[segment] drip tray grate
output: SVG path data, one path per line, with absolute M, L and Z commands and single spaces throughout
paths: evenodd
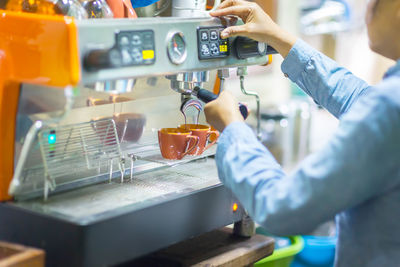
M 132 151 L 132 155 L 133 154 L 139 159 L 146 161 L 154 162 L 162 164 L 168 166 L 172 166 L 179 165 L 183 163 L 187 163 L 196 160 L 212 156 L 216 154 L 217 146 L 217 145 L 212 146 L 212 147 L 205 151 L 200 155 L 198 156 L 194 156 L 188 155 L 183 158 L 184 159 L 178 160 L 171 160 L 163 158 L 161 154 L 160 149 L 158 144 L 151 144 L 153 145 L 144 146 L 139 149 Z
M 166 201 L 171 198 L 175 198 L 183 194 L 187 194 L 220 184 L 214 159 L 203 159 L 171 168 L 150 172 L 135 176 L 134 181 L 126 180 L 123 184 L 115 182 L 99 184 L 52 196 L 45 202 L 41 200 L 34 200 L 17 203 L 19 205 L 34 209 L 41 212 L 53 214 L 75 221 L 87 221 L 95 217 L 102 216 L 106 216 L 111 213 L 115 213 L 117 209 L 127 207 L 139 208 L 152 205 L 160 201 Z

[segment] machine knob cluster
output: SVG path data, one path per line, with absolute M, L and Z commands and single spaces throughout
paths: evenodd
M 115 34 L 115 43 L 111 48 L 105 49 L 96 49 L 88 51 L 84 58 L 84 66 L 87 71 L 95 71 L 103 69 L 108 69 L 124 67 L 149 65 L 153 65 L 156 59 L 154 34 L 154 30 L 140 30 L 136 31 L 120 31 Z
M 255 40 L 245 37 L 240 37 L 242 36 L 235 38 L 234 45 L 234 50 L 235 54 L 238 59 L 245 59 L 249 58 L 254 57 L 264 56 L 268 54 L 273 54 L 277 53 L 276 50 L 269 46 L 265 43 L 259 42 Z
M 86 70 L 92 72 L 104 69 L 109 69 L 136 66 L 152 65 L 156 63 L 155 35 L 153 30 L 141 30 L 137 31 L 120 31 L 115 34 L 115 43 L 111 48 L 103 49 L 94 49 L 87 52 L 83 63 Z M 211 27 L 199 27 L 197 30 L 197 41 L 198 59 L 202 61 L 207 60 L 223 59 L 229 57 L 231 50 L 236 58 L 242 60 L 260 57 L 270 54 L 276 53 L 276 51 L 265 43 L 260 42 L 244 37 L 240 37 L 235 38 L 232 44 L 229 39 L 221 39 L 220 34 L 224 27 L 222 26 L 213 26 Z M 183 33 L 178 31 L 171 34 L 168 38 L 167 49 L 168 57 L 173 64 L 179 65 L 184 63 L 190 49 L 195 49 L 195 47 L 188 47 Z
M 115 68 L 119 67 L 123 65 L 122 54 L 120 50 L 116 49 L 98 49 L 90 51 L 85 57 L 84 60 L 84 65 L 86 69 L 90 71 L 94 71 L 102 69 Z

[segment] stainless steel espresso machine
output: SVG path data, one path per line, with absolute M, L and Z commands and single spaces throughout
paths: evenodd
M 194 87 L 212 88 L 216 77 L 225 78 L 227 69 L 268 63 L 268 46 L 250 40 L 220 39 L 220 32 L 227 24 L 216 18 L 145 18 L 136 20 L 122 19 L 83 20 L 76 22 L 76 44 L 80 79 L 76 86 L 68 86 L 63 89 L 42 85 L 38 82 L 23 82 L 20 87 L 15 132 L 13 177 L 8 189 L 12 199 L 0 203 L 0 239 L 45 249 L 48 266 L 99 266 L 112 265 L 136 258 L 186 239 L 241 220 L 245 212 L 231 192 L 220 183 L 214 161 L 215 147 L 200 156 L 189 156 L 181 160 L 166 160 L 161 157 L 157 136 L 158 128 L 175 127 L 184 122 L 180 109 L 182 103 L 194 99 L 191 93 Z M 204 117 L 201 113 L 199 121 L 204 123 Z M 44 37 L 41 31 L 36 38 Z

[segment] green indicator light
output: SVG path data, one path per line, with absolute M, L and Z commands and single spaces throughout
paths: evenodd
M 56 142 L 56 135 L 54 134 L 50 134 L 48 137 L 48 143 L 51 144 L 55 144 Z

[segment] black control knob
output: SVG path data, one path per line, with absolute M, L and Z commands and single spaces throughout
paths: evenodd
M 94 71 L 102 69 L 106 69 L 120 67 L 123 65 L 122 60 L 122 56 L 121 52 L 117 49 L 115 48 L 111 48 L 113 49 L 98 49 L 88 52 L 84 58 L 84 66 L 86 70 L 90 71 Z
M 259 42 L 249 38 L 240 36 L 235 39 L 234 44 L 234 50 L 236 55 L 238 59 L 245 59 L 249 58 L 254 57 L 264 56 L 268 54 L 273 54 L 277 53 L 276 50 L 271 47 L 270 47 L 265 43 Z

